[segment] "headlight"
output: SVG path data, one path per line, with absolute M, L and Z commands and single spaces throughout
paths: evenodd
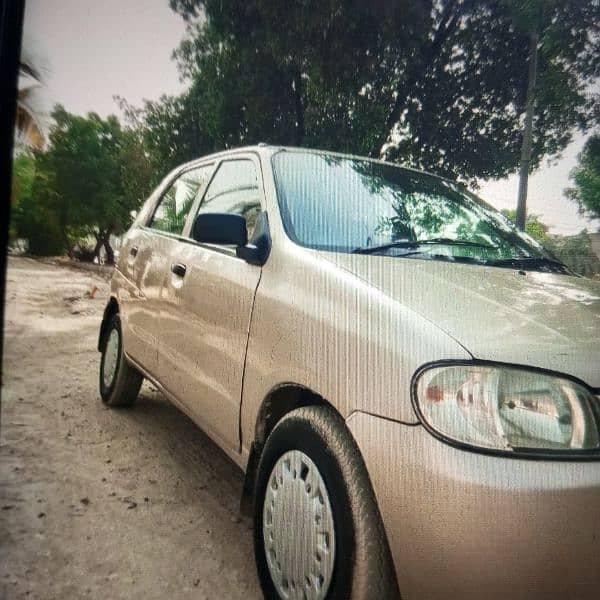
M 413 396 L 416 408 L 424 424 L 435 433 L 447 440 L 476 447 L 509 453 L 594 451 L 599 449 L 600 443 L 597 416 L 597 401 L 590 391 L 581 385 L 566 378 L 514 367 L 474 364 L 441 365 L 426 367 L 418 372 L 413 383 Z

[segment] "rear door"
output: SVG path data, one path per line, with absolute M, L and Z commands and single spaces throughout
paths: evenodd
M 164 287 L 170 272 L 170 258 L 174 247 L 181 235 L 191 208 L 214 168 L 212 164 L 186 170 L 169 183 L 157 200 L 140 227 L 130 235 L 122 251 L 126 254 L 122 259 L 127 266 L 128 271 L 132 274 L 136 299 L 129 304 L 126 316 L 125 345 L 127 353 L 151 375 L 156 377 L 158 366 L 158 347 L 160 343 L 160 316 Z
M 159 353 L 160 381 L 213 436 L 230 449 L 237 450 L 239 446 L 239 414 L 245 355 L 254 296 L 261 274 L 261 268 L 236 257 L 235 247 L 201 244 L 189 240 L 175 244 L 170 262 L 178 273 L 171 272 L 166 286 L 161 319 L 161 341 Z M 245 217 L 251 234 L 257 217 L 264 205 L 262 179 L 259 161 L 253 154 L 221 160 L 201 200 L 196 214 L 210 212 L 239 214 Z M 194 218 L 189 218 L 190 228 Z

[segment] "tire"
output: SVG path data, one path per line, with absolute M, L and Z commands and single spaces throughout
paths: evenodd
M 259 578 L 265 598 L 383 599 L 400 598 L 387 540 L 368 474 L 359 451 L 342 418 L 326 406 L 311 406 L 293 410 L 278 423 L 267 439 L 258 467 L 255 491 L 254 516 L 254 547 Z M 333 537 L 328 534 L 333 520 Z
M 130 406 L 136 401 L 143 379 L 141 373 L 127 361 L 123 352 L 122 333 L 120 319 L 118 314 L 113 314 L 108 324 L 102 342 L 102 353 L 100 365 L 99 380 L 100 394 L 104 403 L 111 407 Z M 105 371 L 108 367 L 112 372 L 112 378 L 108 373 L 105 379 Z

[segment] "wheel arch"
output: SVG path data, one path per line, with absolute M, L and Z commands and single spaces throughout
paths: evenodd
M 272 388 L 263 400 L 257 413 L 254 431 L 254 438 L 251 444 L 246 470 L 241 500 L 241 512 L 246 515 L 251 515 L 257 470 L 264 445 L 268 436 L 280 420 L 293 410 L 306 406 L 325 406 L 339 414 L 338 410 L 328 401 L 319 394 L 303 385 L 287 381 Z
M 255 495 L 259 464 L 261 459 L 264 446 L 269 435 L 280 421 L 288 414 L 298 408 L 312 406 L 321 406 L 327 408 L 340 417 L 342 427 L 347 433 L 353 443 L 357 457 L 364 467 L 364 485 L 360 488 L 372 496 L 373 506 L 380 530 L 381 538 L 391 570 L 389 582 L 394 593 L 391 597 L 401 597 L 398 591 L 398 584 L 397 577 L 389 546 L 389 541 L 369 472 L 357 441 L 346 424 L 346 420 L 340 412 L 323 396 L 304 386 L 292 383 L 285 383 L 277 386 L 271 390 L 263 400 L 257 414 L 253 441 L 251 447 L 247 465 L 240 506 L 240 512 L 246 516 L 253 516 L 255 511 Z
M 98 339 L 98 344 L 97 349 L 101 352 L 109 320 L 110 320 L 112 316 L 119 313 L 119 306 L 117 301 L 115 297 L 111 296 L 104 310 L 103 317 L 101 322 L 99 334 Z

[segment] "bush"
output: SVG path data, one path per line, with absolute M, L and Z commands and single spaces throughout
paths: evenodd
M 30 152 L 23 152 L 15 156 L 13 163 L 11 186 L 11 208 L 13 215 L 11 219 L 9 231 L 9 239 L 13 242 L 18 236 L 14 220 L 14 214 L 15 210 L 25 198 L 30 198 L 32 194 L 32 190 L 35 173 L 35 158 Z
M 570 236 L 552 236 L 545 244 L 555 257 L 566 265 L 576 273 L 588 277 L 592 277 L 600 273 L 600 260 L 593 251 L 592 246 L 591 239 L 587 231 L 583 230 L 578 234 Z
M 64 253 L 66 249 L 56 214 L 52 211 L 35 203 L 31 196 L 20 199 L 20 203 L 13 209 L 12 221 L 17 237 L 28 239 L 28 251 L 32 254 L 43 256 L 52 256 Z

